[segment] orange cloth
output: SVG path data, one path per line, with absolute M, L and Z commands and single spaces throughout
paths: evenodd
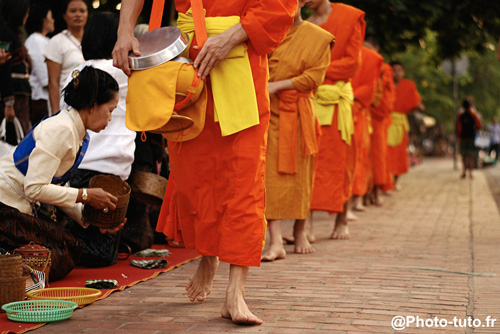
M 353 79 L 352 83 L 355 99 L 355 108 L 353 108 L 355 123 L 356 153 L 356 163 L 352 195 L 361 196 L 365 195 L 368 190 L 371 173 L 370 144 L 370 138 L 369 129 L 371 125 L 369 117 L 369 109 L 376 95 L 377 82 L 380 75 L 383 62 L 383 58 L 376 52 L 364 46 L 361 51 L 361 65 Z
M 397 84 L 395 92 L 396 96 L 393 110 L 400 113 L 409 114 L 421 103 L 421 98 L 414 82 L 408 79 L 403 79 Z M 394 147 L 388 146 L 388 167 L 391 174 L 398 176 L 407 173 L 409 169 L 409 162 L 407 150 L 408 142 L 408 134 L 405 130 L 403 138 L 403 142 L 399 145 Z
M 222 137 L 219 124 L 214 122 L 214 107 L 210 77 L 207 78 L 208 97 L 205 127 L 199 136 L 189 141 L 179 143 L 168 142 L 171 171 L 168 187 L 158 222 L 157 229 L 178 242 L 183 241 L 188 248 L 195 248 L 203 255 L 218 256 L 221 261 L 242 266 L 259 266 L 265 230 L 264 205 L 265 185 L 264 181 L 267 134 L 269 115 L 269 99 L 267 89 L 268 70 L 267 65 L 267 54 L 279 45 L 293 22 L 297 5 L 296 0 L 269 0 L 258 2 L 250 2 L 243 0 L 228 0 L 226 1 L 203 1 L 207 17 L 237 15 L 241 17 L 241 23 L 249 38 L 247 43 L 249 60 L 251 66 L 259 110 L 260 124 L 229 136 Z M 190 6 L 189 0 L 176 0 L 176 10 L 186 12 Z M 195 40 L 190 49 L 190 59 L 196 59 Z
M 371 136 L 371 156 L 373 180 L 374 185 L 381 186 L 390 183 L 387 165 L 387 131 L 390 118 L 390 113 L 393 109 L 395 96 L 395 92 L 392 67 L 384 62 L 382 69 L 382 73 L 378 81 L 378 91 L 375 96 L 380 96 L 380 99 L 375 98 L 374 102 L 370 108 L 373 132 Z
M 318 153 L 318 147 L 316 135 L 315 120 L 310 99 L 314 96 L 312 92 L 299 92 L 295 90 L 287 90 L 278 92 L 279 100 L 279 119 L 278 142 L 278 172 L 285 174 L 297 174 L 297 136 L 298 118 L 305 121 L 300 122 L 301 127 L 302 157 L 314 155 Z
M 334 38 L 330 33 L 308 22 L 303 22 L 299 25 L 292 27 L 282 43 L 269 57 L 270 82 L 274 82 L 291 79 L 296 90 L 288 90 L 271 95 L 271 117 L 269 129 L 266 169 L 266 219 L 304 219 L 309 215 L 312 190 L 312 185 L 314 166 L 314 155 L 318 153 L 316 118 L 313 107 L 313 91 L 323 82 L 326 69 L 330 62 L 330 49 Z
M 311 206 L 311 210 L 320 210 L 335 213 L 342 212 L 344 204 L 351 197 L 355 163 L 355 142 L 348 145 L 341 138 L 341 134 L 338 128 L 338 107 L 336 105 L 332 125 L 321 127 L 322 134 L 320 139 L 319 150 L 315 163 L 315 173 Z M 326 74 L 324 84 L 334 84 L 340 80 L 349 82 L 359 68 L 360 52 L 364 38 L 365 30 L 364 12 L 351 6 L 339 3 L 332 3 L 332 11 L 326 22 L 320 26 L 335 36 L 335 45 L 332 50 L 331 61 Z

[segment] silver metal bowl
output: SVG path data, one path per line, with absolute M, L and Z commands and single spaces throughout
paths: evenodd
M 185 50 L 189 43 L 189 36 L 175 27 L 163 27 L 146 33 L 138 37 L 140 45 L 141 56 L 134 55 L 132 51 L 129 53 L 130 67 L 133 70 L 140 70 L 149 68 L 160 65 L 175 58 Z

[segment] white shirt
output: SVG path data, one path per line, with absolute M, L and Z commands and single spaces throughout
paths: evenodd
M 66 79 L 71 73 L 73 69 L 85 61 L 81 49 L 81 43 L 67 30 L 65 30 L 51 38 L 44 53 L 45 58 L 61 65 L 61 70 L 59 82 L 59 88 L 61 92 L 63 90 Z
M 490 132 L 491 136 L 491 140 L 492 144 L 499 144 L 500 142 L 500 125 L 499 123 L 495 124 L 492 123 L 488 125 L 488 131 Z
M 112 60 L 101 59 L 97 60 L 89 60 L 77 67 L 80 70 L 89 65 L 102 70 L 108 73 L 118 82 L 119 88 L 119 99 L 117 107 L 112 113 L 112 118 L 107 127 L 98 133 L 93 132 L 89 130 L 90 138 L 90 142 L 85 157 L 78 168 L 116 175 L 120 177 L 124 180 L 128 179 L 134 159 L 136 132 L 129 130 L 125 124 L 126 97 L 128 88 L 128 77 L 119 69 L 113 66 Z M 67 106 L 62 97 L 60 103 L 63 108 Z M 66 79 L 65 86 L 71 81 L 71 74 Z
M 31 200 L 58 206 L 77 222 L 81 222 L 82 203 L 76 203 L 78 192 L 77 188 L 66 187 L 50 183 L 53 177 L 61 177 L 72 167 L 82 142 L 86 135 L 83 122 L 77 110 L 63 110 L 57 115 L 42 122 L 34 129 L 33 136 L 37 144 L 29 156 L 29 166 L 25 177 L 14 164 L 13 156 L 14 148 L 7 154 L 0 159 L 0 168 L 8 177 L 18 190 L 23 191 L 25 198 L 20 196 L 11 187 L 1 174 L 0 176 L 0 202 L 15 208 L 26 214 L 32 214 L 31 204 L 26 198 Z
M 37 32 L 35 32 L 28 37 L 25 42 L 25 47 L 27 48 L 29 56 L 31 60 L 32 69 L 29 81 L 32 89 L 32 100 L 48 100 L 48 73 L 44 55 L 45 51 L 50 39 Z

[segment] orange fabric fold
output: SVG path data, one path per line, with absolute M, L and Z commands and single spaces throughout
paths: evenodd
M 334 117 L 331 126 L 321 126 L 322 133 L 319 143 L 319 152 L 315 159 L 314 181 L 311 205 L 311 210 L 327 211 L 331 213 L 338 213 L 343 211 L 343 206 L 351 196 L 356 157 L 355 136 L 352 136 L 351 145 L 347 145 L 342 139 L 338 127 L 338 106 L 335 106 Z M 366 25 L 364 19 L 364 12 L 354 7 L 340 3 L 332 3 L 332 10 L 326 22 L 319 26 L 331 33 L 335 36 L 335 45 L 332 49 L 330 62 L 323 84 L 334 84 L 338 81 L 349 82 L 354 76 L 360 64 L 360 53 L 365 34 Z
M 296 90 L 286 90 L 278 93 L 279 101 L 279 126 L 278 149 L 278 172 L 286 174 L 297 174 L 297 117 L 301 118 L 302 146 L 302 157 L 318 154 L 318 145 L 314 123 L 309 121 L 314 118 L 309 98 L 313 97 L 313 92 L 300 92 Z

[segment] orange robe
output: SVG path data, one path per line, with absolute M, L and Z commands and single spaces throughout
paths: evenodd
M 331 213 L 338 213 L 343 211 L 343 207 L 351 195 L 355 164 L 355 144 L 348 145 L 341 138 L 341 134 L 338 128 L 338 111 L 336 105 L 332 125 L 321 127 L 321 134 L 318 153 L 315 163 L 315 172 L 311 205 L 311 210 L 327 211 Z M 349 82 L 354 76 L 359 66 L 360 58 L 360 52 L 364 38 L 365 30 L 364 12 L 351 6 L 339 3 L 332 3 L 332 11 L 326 22 L 320 26 L 335 36 L 335 45 L 332 50 L 331 62 L 327 70 L 326 77 L 323 83 L 332 85 L 339 81 Z
M 286 90 L 270 96 L 271 104 L 271 116 L 269 130 L 266 169 L 266 219 L 304 219 L 309 215 L 311 199 L 314 164 L 314 156 L 318 151 L 316 136 L 316 126 L 317 122 L 313 104 L 313 92 L 324 80 L 327 67 L 330 63 L 331 48 L 334 38 L 331 34 L 311 23 L 304 21 L 300 25 L 292 27 L 280 46 L 270 54 L 269 59 L 270 82 L 291 79 L 296 90 Z M 302 137 L 307 133 L 310 137 Z
M 228 0 L 224 1 L 203 1 L 207 17 L 240 15 L 242 25 L 249 37 L 247 43 L 249 60 L 256 92 L 260 118 L 260 124 L 231 135 L 223 137 L 218 123 L 214 123 L 214 106 L 209 77 L 207 80 L 209 94 L 205 126 L 199 136 L 191 140 L 179 143 L 168 142 L 169 156 L 171 164 L 171 172 L 166 193 L 158 222 L 157 229 L 178 242 L 183 241 L 187 248 L 195 248 L 203 255 L 218 256 L 221 261 L 242 266 L 259 266 L 266 224 L 264 214 L 264 177 L 269 110 L 267 53 L 274 50 L 285 36 L 293 22 L 297 6 L 296 0 L 269 0 L 263 1 Z M 190 6 L 189 0 L 175 0 L 176 8 L 179 12 L 186 12 Z M 190 58 L 195 60 L 196 54 L 194 41 L 190 51 Z
M 410 114 L 421 102 L 421 98 L 414 82 L 408 79 L 403 79 L 396 85 L 396 97 L 394 105 L 394 111 L 399 113 Z M 408 142 L 408 134 L 405 130 L 403 138 L 403 142 L 399 145 L 394 147 L 388 146 L 388 167 L 392 175 L 398 176 L 407 173 L 409 169 L 409 162 L 407 150 Z
M 362 56 L 361 65 L 353 79 L 352 83 L 355 99 L 355 105 L 353 109 L 355 128 L 356 160 L 353 188 L 353 195 L 362 196 L 366 194 L 368 187 L 371 174 L 370 141 L 369 127 L 370 129 L 369 109 L 375 97 L 377 81 L 380 75 L 383 62 L 383 58 L 376 52 L 366 47 L 362 47 Z
M 390 114 L 393 109 L 395 96 L 395 92 L 392 67 L 384 62 L 382 69 L 382 73 L 379 79 L 378 84 L 380 97 L 373 102 L 370 108 L 373 132 L 371 136 L 371 158 L 372 164 L 373 182 L 375 186 L 382 186 L 390 184 L 390 177 L 387 165 L 387 132 L 390 122 Z

